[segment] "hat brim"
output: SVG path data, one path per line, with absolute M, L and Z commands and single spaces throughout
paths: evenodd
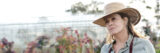
M 133 8 L 126 8 L 121 10 L 120 10 L 106 15 L 94 21 L 93 23 L 101 26 L 104 27 L 106 26 L 105 21 L 103 18 L 112 14 L 120 12 L 124 13 L 128 15 L 130 19 L 130 22 L 135 25 L 140 21 L 141 17 L 141 16 L 138 10 L 137 10 Z

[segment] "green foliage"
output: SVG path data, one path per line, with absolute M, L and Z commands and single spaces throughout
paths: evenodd
M 81 13 L 86 14 L 99 14 L 104 12 L 98 8 L 100 7 L 97 7 L 101 4 L 104 4 L 102 2 L 92 1 L 91 3 L 87 4 L 86 5 L 81 2 L 76 3 L 72 5 L 70 9 L 66 10 L 66 12 L 71 12 L 73 15 Z
M 160 53 L 160 49 L 156 49 L 156 53 Z
M 152 7 L 150 6 L 146 6 L 147 9 L 152 9 Z

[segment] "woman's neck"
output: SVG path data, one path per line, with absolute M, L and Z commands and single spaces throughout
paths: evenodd
M 116 41 L 116 44 L 118 44 L 121 43 L 119 44 L 125 43 L 128 39 L 129 35 L 127 31 L 127 29 L 126 29 L 122 30 L 122 31 L 118 33 L 113 35 Z

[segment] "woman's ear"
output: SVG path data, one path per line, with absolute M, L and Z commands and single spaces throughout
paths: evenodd
M 126 26 L 128 22 L 128 18 L 126 17 L 124 17 L 124 22 Z

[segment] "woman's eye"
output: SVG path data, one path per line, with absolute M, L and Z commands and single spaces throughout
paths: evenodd
M 113 21 L 117 18 L 112 18 L 112 22 Z

